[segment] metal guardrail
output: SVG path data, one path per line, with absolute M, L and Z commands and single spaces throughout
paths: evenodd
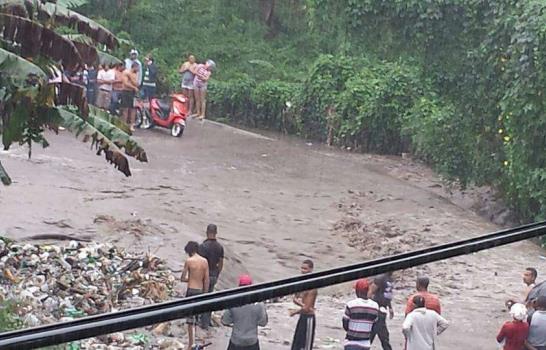
M 8 332 L 0 334 L 0 350 L 31 349 L 64 343 L 77 340 L 156 324 L 206 312 L 221 310 L 246 304 L 288 295 L 306 290 L 325 287 L 387 272 L 414 267 L 428 263 L 468 254 L 540 236 L 546 235 L 546 221 L 488 234 L 470 239 L 458 241 L 410 252 L 354 264 L 305 275 L 234 289 L 208 294 L 106 314 L 87 317 L 67 322 Z

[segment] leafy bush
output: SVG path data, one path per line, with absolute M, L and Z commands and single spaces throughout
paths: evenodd
M 256 121 L 254 126 L 268 128 L 283 131 L 296 131 L 296 126 L 293 121 L 289 117 L 288 110 L 292 103 L 297 100 L 300 84 L 283 82 L 278 80 L 269 80 L 259 83 L 252 92 L 252 101 L 255 112 L 254 117 Z
M 227 118 L 236 123 L 253 125 L 253 119 L 252 115 L 254 110 L 251 98 L 251 94 L 257 83 L 246 75 L 239 78 L 231 79 L 227 81 L 212 81 L 209 85 L 209 103 L 210 101 L 209 114 L 214 116 L 223 118 Z
M 410 111 L 405 115 L 403 132 L 411 138 L 413 152 L 418 156 L 433 165 L 440 172 L 449 176 L 453 179 L 467 179 L 472 154 L 471 149 L 472 141 L 462 118 L 453 105 L 442 102 L 428 96 L 420 98 Z
M 346 83 L 338 104 L 341 114 L 339 130 L 337 134 L 338 142 L 345 146 L 351 146 L 358 150 L 395 154 L 399 154 L 408 148 L 408 144 L 403 141 L 401 133 L 402 118 L 413 105 L 415 99 L 421 96 L 424 89 L 428 89 L 428 83 L 419 78 L 419 71 L 415 68 L 402 63 L 375 62 L 367 65 L 349 79 Z
M 326 110 L 339 104 L 339 97 L 341 92 L 344 91 L 346 81 L 356 73 L 356 60 L 345 57 L 335 57 L 331 55 L 321 55 L 314 63 L 311 67 L 310 71 L 302 86 L 302 93 L 297 104 L 298 108 L 298 115 L 297 119 L 300 132 L 304 137 L 325 140 L 328 132 L 328 128 L 326 114 Z

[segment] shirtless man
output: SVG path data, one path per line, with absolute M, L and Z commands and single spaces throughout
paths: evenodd
M 294 350 L 311 350 L 313 347 L 316 323 L 315 325 L 315 304 L 317 296 L 317 290 L 313 289 L 295 295 L 293 302 L 301 308 L 288 311 L 291 317 L 300 314 L 295 332 L 291 349 Z M 313 272 L 314 263 L 310 260 L 304 260 L 301 266 L 301 274 L 307 274 Z
M 199 255 L 198 253 L 199 243 L 190 240 L 185 247 L 185 251 L 189 256 L 185 263 L 181 278 L 181 281 L 187 283 L 187 288 L 186 297 L 188 297 L 203 294 L 203 291 L 208 291 L 209 283 L 209 269 L 207 260 Z M 197 321 L 197 317 L 196 316 L 187 319 L 188 329 L 188 335 L 189 339 L 188 350 L 191 350 L 194 343 L 194 337 L 193 328 Z
M 508 310 L 510 310 L 511 306 L 516 303 L 521 303 L 527 306 L 528 308 L 532 306 L 528 299 L 529 292 L 536 286 L 536 280 L 538 276 L 538 273 L 536 269 L 531 267 L 527 267 L 522 276 L 523 278 L 523 282 L 525 286 L 521 296 L 519 297 L 509 299 L 504 303 Z
M 134 127 L 136 115 L 136 110 L 134 107 L 134 99 L 139 90 L 138 80 L 137 75 L 139 67 L 138 63 L 132 63 L 131 69 L 127 69 L 123 72 L 122 77 L 122 82 L 123 90 L 121 96 L 121 106 L 122 116 L 125 122 L 128 124 L 131 131 L 135 131 Z

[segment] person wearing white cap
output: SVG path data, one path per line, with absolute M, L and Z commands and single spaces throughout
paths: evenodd
M 514 320 L 505 322 L 497 336 L 497 342 L 504 343 L 503 350 L 520 350 L 524 349 L 524 345 L 529 333 L 529 326 L 526 321 L 527 315 L 527 310 L 524 304 L 516 303 L 510 308 L 510 314 Z
M 129 58 L 125 59 L 125 69 L 130 70 L 132 69 L 133 63 L 137 63 L 139 67 L 137 74 L 137 79 L 139 88 L 142 84 L 143 72 L 143 68 L 142 64 L 138 59 L 139 52 L 135 49 L 132 49 L 129 54 Z

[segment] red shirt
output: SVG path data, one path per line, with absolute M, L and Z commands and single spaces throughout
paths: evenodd
M 505 341 L 504 350 L 524 350 L 524 343 L 528 336 L 529 330 L 529 326 L 527 322 L 517 321 L 512 321 L 504 323 L 497 337 L 497 341 L 500 342 Z
M 410 296 L 407 302 L 405 313 L 407 315 L 415 309 L 415 306 L 412 299 L 416 296 L 422 296 L 425 300 L 425 305 L 426 309 L 436 311 L 441 316 L 441 307 L 440 302 L 438 296 L 428 292 L 419 292 Z

